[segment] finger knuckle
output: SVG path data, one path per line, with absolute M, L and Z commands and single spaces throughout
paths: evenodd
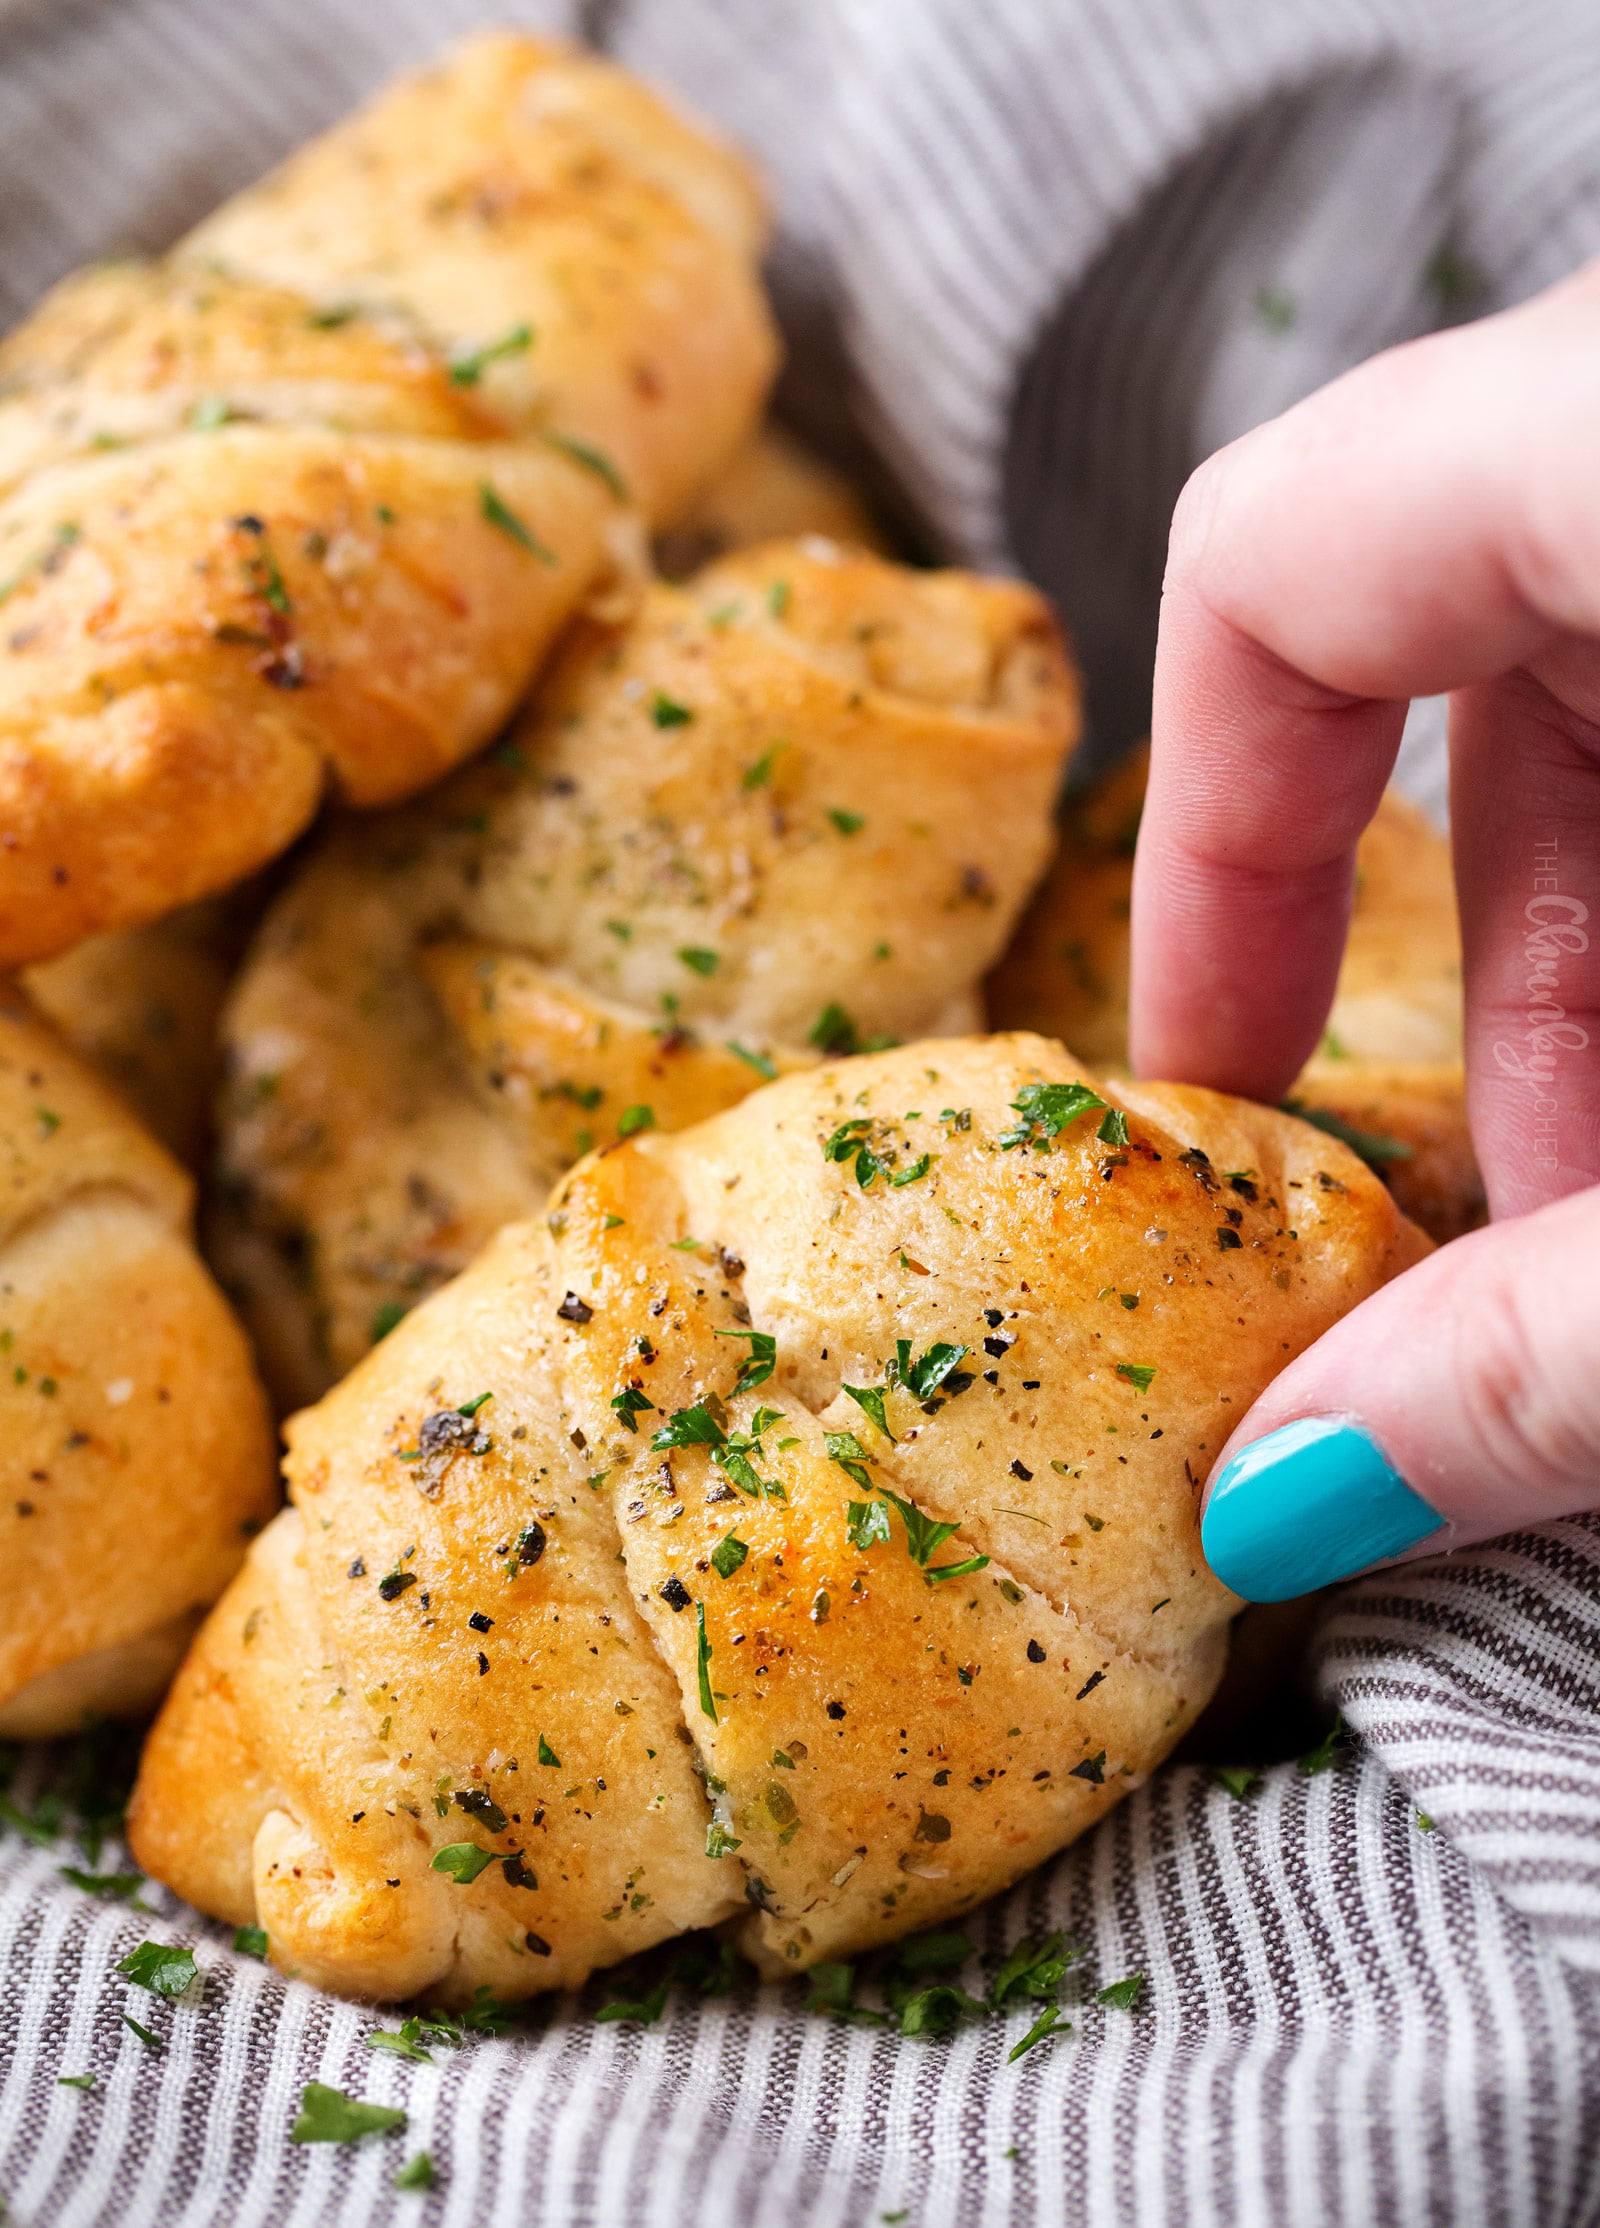
M 1460 1294 L 1454 1330 L 1461 1349 L 1458 1382 L 1462 1386 L 1467 1426 L 1493 1468 L 1510 1480 L 1593 1490 L 1600 1477 L 1600 1382 L 1593 1373 L 1567 1368 L 1549 1325 L 1511 1261 L 1497 1262 L 1487 1279 Z

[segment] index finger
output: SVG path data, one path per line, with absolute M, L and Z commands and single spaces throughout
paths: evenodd
M 1211 460 L 1191 481 L 1175 517 L 1156 668 L 1151 775 L 1134 876 L 1131 1038 L 1135 1068 L 1276 1099 L 1314 1048 L 1332 998 L 1348 915 L 1355 846 L 1391 771 L 1409 698 L 1462 687 L 1531 661 L 1564 631 L 1594 632 L 1600 611 L 1599 469 L 1593 464 L 1594 364 L 1600 349 L 1600 268 L 1516 311 L 1379 356 Z

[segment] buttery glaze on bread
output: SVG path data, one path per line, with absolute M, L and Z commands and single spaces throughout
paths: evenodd
M 1349 937 L 1323 1047 L 1298 1078 L 1287 1103 L 1343 1125 L 1369 1151 L 1403 1209 L 1441 1243 L 1483 1222 L 1487 1210 L 1466 1116 L 1462 1047 L 1461 954 L 1448 845 L 1416 808 L 1391 789 L 1361 840 Z M 1036 1029 L 1060 1036 L 1092 1064 L 1126 1068 L 1130 893 L 1133 856 L 1149 758 L 1141 750 L 1072 802 L 1064 818 L 1060 852 L 987 986 L 988 1013 L 995 1027 Z
M 1087 1080 L 1058 1045 L 1022 1036 L 917 1044 L 787 1077 L 694 1129 L 643 1135 L 587 1158 L 557 1187 L 548 1221 L 514 1225 L 291 1428 L 291 1497 L 192 1652 L 149 1743 L 131 1818 L 138 1862 L 207 1912 L 265 1926 L 281 1969 L 369 1998 L 520 1996 L 563 1985 L 684 1928 L 731 1921 L 765 1970 L 787 1971 L 953 1918 L 1083 1831 L 1161 1759 L 1204 1703 L 1220 1672 L 1233 1600 L 1203 1566 L 1196 1517 L 1202 1480 L 1232 1424 L 1282 1364 L 1427 1247 L 1354 1154 L 1283 1114 L 1175 1086 L 1101 1086 L 1127 1131 L 1070 1090 Z
M 276 1503 L 271 1429 L 243 1336 L 190 1243 L 191 1186 L 181 1171 L 13 992 L 0 996 L 0 1559 L 0 1736 L 29 1737 L 75 1730 L 90 1715 L 139 1715 L 159 1698 L 200 1613 L 222 1590 Z
M 462 1268 L 500 1225 L 537 1211 L 553 1179 L 592 1144 L 644 1123 L 675 1129 L 736 1102 L 769 1074 L 816 1061 L 817 1047 L 970 1028 L 973 995 L 1043 863 L 1059 769 L 1076 727 L 1075 685 L 1046 605 L 1028 588 L 958 573 L 921 573 L 814 540 L 745 551 L 676 588 L 655 586 L 626 626 L 581 628 L 506 746 L 426 802 L 337 835 L 277 903 L 234 991 L 225 1025 L 231 1074 L 221 1139 L 230 1210 L 220 1256 L 286 1402 L 315 1397 L 417 1298 Z
M 666 520 L 731 454 L 756 418 L 775 352 L 758 280 L 761 206 L 744 166 L 606 63 L 530 40 L 490 33 L 392 90 L 213 218 L 163 265 L 98 268 L 65 283 L 0 352 L 0 967 L 48 957 L 95 931 L 138 922 L 240 878 L 307 824 L 328 782 L 359 806 L 391 801 L 423 787 L 482 744 L 507 717 L 564 623 L 642 550 L 642 523 Z

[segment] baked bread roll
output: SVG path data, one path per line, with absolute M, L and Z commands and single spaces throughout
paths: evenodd
M 58 958 L 24 971 L 19 979 L 30 1002 L 85 1061 L 115 1086 L 145 1126 L 187 1168 L 198 1175 L 210 1157 L 215 1095 L 220 1078 L 219 1025 L 228 984 L 265 897 L 257 882 L 218 898 L 202 900 L 135 929 L 93 937 Z
M 138 1862 L 206 1912 L 265 1927 L 279 1968 L 369 1998 L 519 1996 L 563 1986 L 679 1930 L 728 1922 L 764 1971 L 782 1974 L 956 1917 L 1087 1828 L 1165 1756 L 1216 1684 L 1234 1602 L 1200 1559 L 1198 1493 L 1231 1424 L 1289 1358 L 1427 1247 L 1373 1176 L 1339 1143 L 1278 1112 L 1175 1086 L 1092 1086 L 1058 1044 L 1017 1036 L 917 1044 L 787 1077 L 700 1125 L 594 1153 L 559 1183 L 548 1218 L 507 1228 L 462 1278 L 424 1304 L 289 1434 L 292 1499 L 204 1630 L 150 1739 L 130 1822 Z
M 209 221 L 163 265 L 99 267 L 65 283 L 0 350 L 0 959 L 0 967 L 44 958 L 99 930 L 136 923 L 237 879 L 289 842 L 329 786 L 358 806 L 389 802 L 423 787 L 485 742 L 509 714 L 561 627 L 609 579 L 641 562 L 644 523 L 664 520 L 727 459 L 756 419 L 775 353 L 755 266 L 764 226 L 745 167 L 608 64 L 534 41 L 492 33 L 387 93 Z
M 271 1427 L 243 1336 L 190 1244 L 191 1185 L 179 1169 L 13 991 L 0 995 L 0 1135 L 6 1174 L 0 1193 L 0 1536 L 7 1582 L 0 1622 L 0 1736 L 19 1739 L 75 1731 L 90 1716 L 143 1714 L 161 1694 L 202 1610 L 221 1592 L 276 1503 Z
M 1325 1037 L 1285 1103 L 1354 1144 L 1387 1181 L 1404 1211 L 1441 1243 L 1485 1220 L 1485 1197 L 1467 1123 L 1462 1055 L 1461 953 L 1448 844 L 1416 808 L 1391 789 L 1361 839 L 1349 937 Z M 1127 1064 L 1129 911 L 1133 858 L 1149 758 L 1140 750 L 1068 806 L 1057 859 L 987 985 L 988 1011 L 995 1027 L 1036 1029 L 1058 1035 L 1091 1063 L 1123 1071 Z
M 1029 588 L 958 573 L 921 573 L 812 540 L 729 557 L 684 587 L 655 586 L 628 625 L 580 628 L 508 743 L 420 806 L 338 833 L 276 904 L 230 998 L 222 1150 L 228 1218 L 219 1253 L 286 1405 L 317 1395 L 414 1301 L 464 1267 L 497 1228 L 538 1210 L 552 1180 L 584 1151 L 642 1124 L 674 1129 L 733 1103 L 773 1073 L 870 1042 L 972 1027 L 975 991 L 1045 859 L 1059 770 L 1077 722 L 1074 684 L 1047 606 Z
M 653 556 L 658 573 L 678 581 L 735 549 L 766 541 L 811 535 L 888 555 L 893 553 L 850 480 L 779 423 L 769 420 L 720 473 L 655 538 Z

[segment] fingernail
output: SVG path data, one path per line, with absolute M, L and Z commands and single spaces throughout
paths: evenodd
M 1256 1603 L 1283 1600 L 1313 1591 L 1392 1558 L 1443 1527 L 1444 1520 L 1398 1475 L 1365 1429 L 1343 1418 L 1310 1417 L 1288 1424 L 1249 1445 L 1227 1463 L 1213 1487 L 1202 1524 L 1203 1551 L 1214 1574 L 1241 1596 Z

